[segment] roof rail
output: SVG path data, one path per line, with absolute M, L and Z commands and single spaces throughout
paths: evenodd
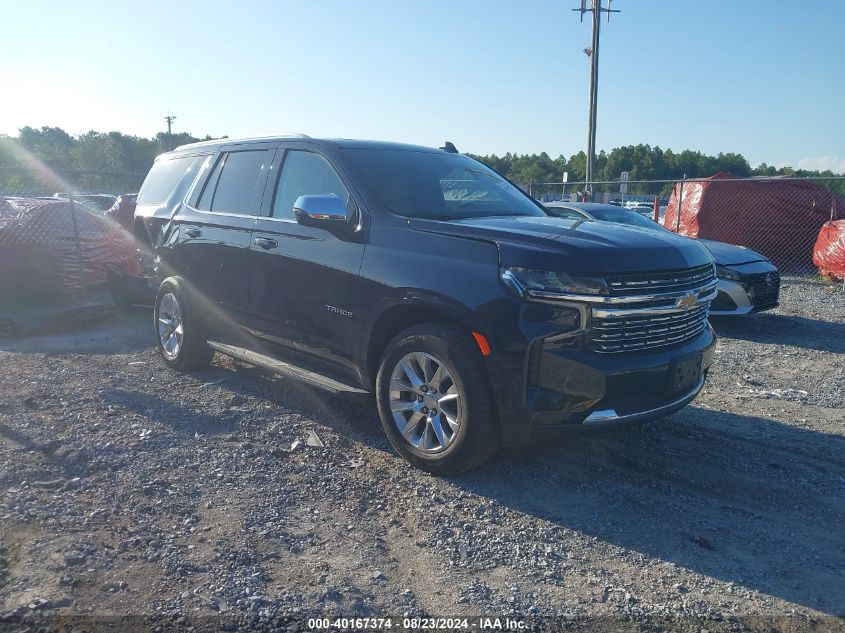
M 302 133 L 289 134 L 257 137 L 229 137 L 213 139 L 186 144 L 177 147 L 172 151 L 188 148 L 200 147 L 214 145 L 231 144 L 246 141 L 255 141 L 280 139 L 289 138 L 295 138 L 310 139 L 310 136 Z

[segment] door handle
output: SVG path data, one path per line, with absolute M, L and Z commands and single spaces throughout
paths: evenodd
M 269 238 L 258 237 L 254 239 L 254 243 L 260 247 L 265 250 L 270 250 L 275 248 L 279 245 L 277 241 Z
M 186 236 L 190 238 L 197 238 L 202 235 L 202 231 L 198 228 L 192 227 L 188 227 L 185 231 Z

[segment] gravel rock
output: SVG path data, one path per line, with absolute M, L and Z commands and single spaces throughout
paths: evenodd
M 384 438 L 371 397 L 330 395 L 218 356 L 210 369 L 189 375 L 169 371 L 156 358 L 147 314 L 126 315 L 97 329 L 19 341 L 0 340 L 0 606 L 14 630 L 37 629 L 23 617 L 127 612 L 149 614 L 144 630 L 197 627 L 212 621 L 215 630 L 286 630 L 312 615 L 376 616 L 431 615 L 559 616 L 561 624 L 680 618 L 690 631 L 824 630 L 845 603 L 841 527 L 845 521 L 845 363 L 845 314 L 841 296 L 818 283 L 785 279 L 781 307 L 773 312 L 713 323 L 720 338 L 708 385 L 693 405 L 664 420 L 611 433 L 551 442 L 528 452 L 505 451 L 490 465 L 462 477 L 439 478 L 414 470 L 396 456 Z M 772 613 L 789 617 L 789 626 L 769 626 Z

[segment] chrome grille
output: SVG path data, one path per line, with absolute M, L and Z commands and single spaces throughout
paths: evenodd
M 709 264 L 690 269 L 667 271 L 652 273 L 640 273 L 613 275 L 607 277 L 607 281 L 611 295 L 624 296 L 681 291 L 700 287 L 715 278 L 715 271 L 713 266 Z
M 707 326 L 707 319 L 709 312 L 709 304 L 703 304 L 688 310 L 671 311 L 665 314 L 641 316 L 617 316 L 593 319 L 587 338 L 587 346 L 594 351 L 604 353 L 635 352 L 680 344 L 699 336 Z

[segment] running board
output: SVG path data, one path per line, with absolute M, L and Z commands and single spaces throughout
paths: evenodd
M 289 376 L 333 393 L 368 393 L 364 390 L 311 371 L 244 348 L 221 343 L 214 341 L 208 341 L 208 344 L 213 350 L 278 374 Z

